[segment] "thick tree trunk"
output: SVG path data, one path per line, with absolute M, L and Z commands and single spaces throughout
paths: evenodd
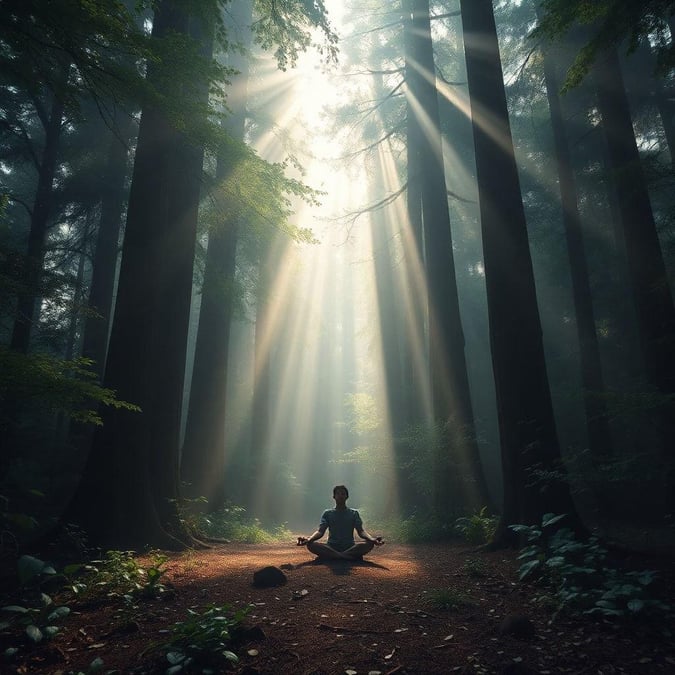
M 598 104 L 607 147 L 608 166 L 614 182 L 618 215 L 615 225 L 618 240 L 622 242 L 627 261 L 628 276 L 637 317 L 638 335 L 646 373 L 647 383 L 663 396 L 662 402 L 654 412 L 653 418 L 661 435 L 664 457 L 665 487 L 668 513 L 675 513 L 675 457 L 673 453 L 673 439 L 675 435 L 675 415 L 671 398 L 675 390 L 675 306 L 657 232 L 647 186 L 634 133 L 628 101 L 616 50 L 611 50 L 596 64 L 595 77 Z
M 226 396 L 228 373 L 228 361 L 233 300 L 232 296 L 238 235 L 238 221 L 234 218 L 212 229 L 209 236 L 188 411 L 181 461 L 181 473 L 188 495 L 195 497 L 204 496 L 207 500 L 207 511 L 216 511 L 226 502 L 225 473 L 227 469 L 227 445 L 225 435 Z M 245 133 L 246 109 L 249 62 L 247 57 L 236 52 L 228 63 L 239 72 L 232 79 L 229 95 L 230 105 L 234 111 L 226 122 L 226 127 L 233 138 L 243 141 Z M 251 25 L 251 2 L 246 2 L 236 16 L 232 17 L 232 28 Z M 226 156 L 220 156 L 216 172 L 217 184 L 226 180 L 232 167 Z M 245 46 L 250 45 L 250 33 L 239 37 Z
M 496 30 L 491 0 L 460 0 L 474 137 L 490 329 L 490 335 L 501 443 L 504 490 L 504 507 L 493 546 L 515 543 L 516 538 L 509 525 L 518 523 L 539 524 L 544 513 L 567 513 L 566 525 L 584 531 L 571 497 L 560 454 L 547 375 L 533 272 L 518 173 L 513 148 Z M 550 471 L 555 477 L 542 482 L 536 475 L 546 476 Z
M 406 202 L 407 228 L 403 231 L 404 281 L 407 285 L 407 295 L 410 299 L 408 311 L 406 338 L 404 345 L 405 351 L 403 360 L 405 389 L 408 413 L 407 420 L 410 425 L 427 423 L 426 403 L 429 399 L 428 378 L 420 377 L 419 360 L 427 358 L 426 320 L 428 300 L 419 272 L 423 267 L 422 178 L 421 135 L 420 116 L 415 114 L 412 102 L 408 97 L 406 115 L 406 154 L 407 179 Z M 415 78 L 415 67 L 410 58 L 414 48 L 414 32 L 412 20 L 413 9 L 412 0 L 402 0 L 404 15 L 404 46 L 406 83 Z
M 104 381 L 104 385 L 117 391 L 119 398 L 141 405 L 142 413 L 111 409 L 103 411 L 104 426 L 97 431 L 83 479 L 70 515 L 84 526 L 93 540 L 116 546 L 180 546 L 186 535 L 181 531 L 177 510 L 179 494 L 178 448 L 196 228 L 203 150 L 175 129 L 162 111 L 146 105 L 141 118 L 123 248 L 116 306 Z M 161 37 L 171 33 L 188 34 L 188 17 L 174 0 L 162 0 L 155 13 L 152 36 Z M 168 86 L 162 64 L 149 66 L 148 78 L 157 85 Z M 177 82 L 175 96 L 184 96 L 186 83 Z
M 448 432 L 441 442 L 443 457 L 435 474 L 438 480 L 435 507 L 439 513 L 465 512 L 491 504 L 477 447 L 464 348 L 464 339 L 459 308 L 440 126 L 438 96 L 435 80 L 435 67 L 430 27 L 428 0 L 412 0 L 410 6 L 412 10 L 411 52 L 407 57 L 411 64 L 406 70 L 408 77 L 408 113 L 418 116 L 419 166 L 421 173 L 421 193 L 425 260 L 429 305 L 429 351 L 432 398 L 435 418 Z M 442 468 L 448 458 L 455 463 L 455 475 Z
M 603 130 L 606 138 L 609 167 L 615 184 L 618 209 L 617 235 L 624 244 L 628 265 L 628 272 L 637 314 L 641 347 L 644 358 L 648 381 L 660 392 L 667 395 L 675 392 L 675 309 L 656 228 L 646 183 L 634 134 L 628 102 L 616 50 L 604 55 L 596 66 L 595 79 L 598 97 L 598 106 L 603 122 Z

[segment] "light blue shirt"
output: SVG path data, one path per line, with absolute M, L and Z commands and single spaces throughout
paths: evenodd
M 360 515 L 357 510 L 348 507 L 344 509 L 329 509 L 324 511 L 321 518 L 318 530 L 323 535 L 327 528 L 329 532 L 328 545 L 338 551 L 344 551 L 355 545 L 353 530 L 361 531 L 363 527 L 362 521 Z

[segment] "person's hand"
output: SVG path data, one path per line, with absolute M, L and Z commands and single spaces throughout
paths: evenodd
M 303 536 L 299 536 L 298 538 L 297 536 L 297 546 L 303 546 L 307 544 L 309 540 L 308 539 L 308 538 Z
M 374 542 L 375 546 L 380 546 L 384 544 L 385 543 L 382 537 L 380 536 L 373 538 L 373 544 Z

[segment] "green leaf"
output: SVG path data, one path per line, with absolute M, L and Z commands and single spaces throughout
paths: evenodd
M 29 555 L 24 555 L 19 558 L 17 564 L 19 580 L 22 586 L 26 584 L 45 570 L 46 564 L 44 561 Z
M 100 657 L 98 657 L 92 661 L 89 666 L 88 673 L 94 673 L 98 672 L 102 669 L 104 665 L 104 660 Z
M 14 605 L 8 605 L 10 606 L 5 606 L 1 608 L 3 612 L 4 611 L 16 613 L 26 613 L 29 611 L 26 607 Z
M 233 663 L 238 663 L 239 661 L 239 657 L 235 654 L 232 652 L 228 650 L 224 650 L 223 652 L 223 656 L 229 661 Z
M 522 580 L 532 573 L 536 568 L 540 566 L 541 562 L 540 560 L 532 560 L 520 566 L 519 573 L 519 579 Z
M 175 665 L 181 663 L 186 659 L 185 655 L 181 652 L 174 651 L 166 653 L 166 657 L 170 664 Z
M 70 608 L 66 606 L 60 606 L 51 612 L 47 617 L 49 621 L 53 621 L 66 616 L 71 612 Z
M 43 634 L 41 630 L 35 625 L 32 624 L 26 627 L 26 632 L 31 641 L 35 643 L 39 643 L 43 638 Z
M 545 562 L 548 567 L 560 567 L 566 564 L 566 559 L 562 556 L 553 556 Z
M 167 669 L 165 675 L 175 675 L 175 674 L 180 672 L 184 669 L 182 665 L 174 665 Z
M 547 527 L 556 523 L 566 517 L 566 514 L 555 515 L 551 513 L 548 513 L 543 516 L 542 521 L 542 527 Z
M 638 598 L 635 598 L 630 600 L 627 604 L 629 610 L 635 613 L 640 612 L 644 607 L 644 602 Z
M 65 575 L 69 576 L 78 572 L 83 568 L 83 565 L 78 563 L 79 564 L 71 564 L 66 566 L 63 571 Z
M 50 625 L 51 626 L 46 626 L 44 629 L 44 633 L 46 637 L 50 638 L 57 634 L 59 632 L 60 628 L 56 626 Z

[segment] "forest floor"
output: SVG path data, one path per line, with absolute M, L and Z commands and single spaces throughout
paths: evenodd
M 304 548 L 282 544 L 246 545 L 232 543 L 180 554 L 169 554 L 161 581 L 167 591 L 155 598 L 122 604 L 120 596 L 71 604 L 71 614 L 62 621 L 62 630 L 48 642 L 33 646 L 23 643 L 11 661 L 0 662 L 1 673 L 166 673 L 170 666 L 165 649 L 174 623 L 210 605 L 250 608 L 244 620 L 244 637 L 231 648 L 241 659 L 227 669 L 218 666 L 213 672 L 229 672 L 241 675 L 438 674 L 628 673 L 675 673 L 675 638 L 664 638 L 661 627 L 635 623 L 617 623 L 590 617 L 558 617 L 553 620 L 551 607 L 537 599 L 542 590 L 518 581 L 515 551 L 483 552 L 459 544 L 419 545 L 386 544 L 359 563 L 316 563 Z M 267 565 L 281 566 L 288 579 L 282 587 L 258 588 L 252 584 L 254 572 Z M 674 601 L 674 570 L 663 565 L 665 601 Z

